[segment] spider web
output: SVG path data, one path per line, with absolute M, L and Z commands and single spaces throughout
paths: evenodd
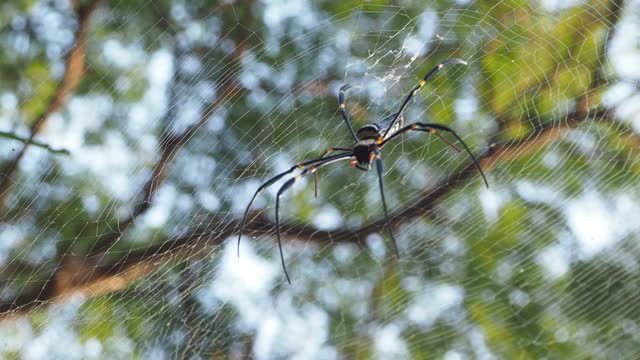
M 439 357 L 450 358 L 631 357 L 638 352 L 638 230 L 637 81 L 638 1 L 628 2 L 620 12 L 613 2 L 502 2 L 396 6 L 355 2 L 344 5 L 270 1 L 249 6 L 225 4 L 203 10 L 194 4 L 176 4 L 164 16 L 148 16 L 160 7 L 150 2 L 114 3 L 97 9 L 87 49 L 87 81 L 59 112 L 53 114 L 37 140 L 72 154 L 64 157 L 32 146 L 23 159 L 0 226 L 2 271 L 0 342 L 3 356 L 31 358 L 202 358 L 213 357 L 300 358 Z M 303 177 L 283 196 L 281 214 L 285 258 L 293 284 L 285 284 L 275 237 L 274 206 L 279 183 L 257 197 L 237 259 L 238 222 L 255 189 L 265 180 L 299 162 L 318 157 L 328 146 L 349 146 L 348 131 L 338 113 L 336 95 L 341 84 L 351 83 L 346 105 L 356 128 L 395 113 L 410 88 L 433 66 L 455 56 L 470 64 L 444 67 L 411 102 L 404 115 L 407 122 L 436 122 L 453 127 L 480 159 L 491 188 L 485 189 L 468 156 L 425 134 L 408 135 L 383 148 L 385 191 L 401 258 L 393 261 L 375 174 L 357 171 L 342 163 L 319 169 L 319 197 L 314 197 L 313 176 Z M 2 88 L 0 128 L 28 137 L 22 97 L 52 85 L 32 75 L 31 91 Z M 22 18 L 49 33 L 73 34 L 71 4 L 38 2 Z M 73 36 L 41 36 L 35 46 L 48 48 L 52 77 L 59 80 Z M 17 19 L 3 34 L 3 47 L 29 59 Z M 6 161 L 20 143 L 1 142 Z M 143 195 L 155 175 L 152 198 Z M 118 234 L 103 250 L 99 241 Z M 53 20 L 37 22 L 45 13 Z

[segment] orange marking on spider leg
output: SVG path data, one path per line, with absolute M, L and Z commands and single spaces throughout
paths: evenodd
M 355 167 L 357 162 L 355 159 L 353 161 L 352 159 L 350 163 L 352 167 Z
M 299 169 L 303 169 L 305 166 L 302 164 L 298 164 L 297 167 Z
M 381 145 L 384 141 L 385 140 L 381 137 L 376 140 L 377 145 Z
M 411 129 L 416 129 L 418 126 L 416 124 L 412 124 Z
M 372 152 L 370 152 L 369 155 L 369 161 L 372 161 L 376 155 Z
M 443 136 L 439 133 L 432 129 L 431 133 L 434 134 L 440 138 L 444 142 L 451 147 L 460 154 L 462 152 L 458 147 Z

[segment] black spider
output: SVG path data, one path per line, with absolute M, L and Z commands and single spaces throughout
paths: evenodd
M 459 152 L 458 148 L 437 132 L 440 130 L 451 133 L 463 146 L 472 159 L 488 188 L 488 183 L 477 160 L 462 139 L 451 129 L 444 125 L 433 123 L 415 123 L 405 126 L 402 114 L 411 99 L 437 71 L 446 65 L 455 64 L 467 64 L 463 59 L 449 59 L 439 64 L 426 74 L 405 98 L 398 112 L 386 118 L 379 124 L 374 123 L 365 125 L 355 132 L 346 111 L 344 92 L 351 87 L 347 84 L 341 87 L 339 93 L 339 109 L 354 141 L 353 147 L 344 147 L 328 148 L 320 158 L 300 163 L 266 181 L 255 192 L 245 211 L 241 224 L 238 240 L 238 257 L 241 237 L 249 210 L 257 195 L 271 185 L 297 169 L 302 171 L 288 180 L 282 185 L 277 193 L 275 209 L 275 215 L 278 244 L 283 270 L 287 280 L 291 284 L 286 267 L 282 250 L 279 223 L 279 208 L 280 196 L 294 184 L 296 180 L 309 173 L 316 175 L 316 195 L 317 193 L 317 169 L 325 165 L 342 160 L 351 160 L 351 165 L 361 170 L 369 171 L 371 167 L 371 162 L 375 161 L 385 218 L 396 256 L 399 257 L 398 248 L 389 221 L 387 208 L 383 186 L 383 164 L 380 151 L 389 141 L 408 131 L 419 131 L 436 135 Z M 342 152 L 336 155 L 325 156 L 334 151 Z

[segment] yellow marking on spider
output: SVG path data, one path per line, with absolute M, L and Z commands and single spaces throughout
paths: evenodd
M 384 141 L 384 139 L 382 138 L 378 138 L 376 141 L 377 145 L 381 145 Z
M 306 166 L 302 164 L 298 164 L 297 167 L 298 169 L 302 169 Z
M 418 84 L 420 87 L 424 86 L 426 82 L 425 80 L 420 80 Z

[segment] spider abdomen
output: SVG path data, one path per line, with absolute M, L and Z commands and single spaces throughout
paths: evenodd
M 354 147 L 353 150 L 353 155 L 355 158 L 357 167 L 363 170 L 369 170 L 375 145 L 375 139 L 368 139 L 359 141 Z

